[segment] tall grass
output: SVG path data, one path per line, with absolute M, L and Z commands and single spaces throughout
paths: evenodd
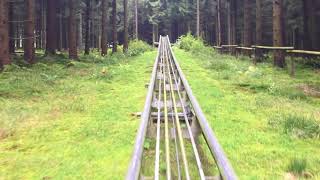
M 306 159 L 301 159 L 295 158 L 291 160 L 287 168 L 287 172 L 288 171 L 296 175 L 301 175 L 305 172 L 307 167 L 307 163 Z
M 285 117 L 284 123 L 283 127 L 285 132 L 286 133 L 293 136 L 301 138 L 315 138 L 319 139 L 320 137 L 320 123 L 318 122 L 314 119 L 302 116 L 296 115 L 290 115 Z
M 295 138 L 302 138 L 300 139 L 309 138 L 320 139 L 320 122 L 319 122 L 314 118 L 293 113 L 293 114 L 286 115 L 282 114 L 278 114 L 274 115 L 269 118 L 268 123 L 273 128 L 281 130 L 282 128 L 283 133 Z

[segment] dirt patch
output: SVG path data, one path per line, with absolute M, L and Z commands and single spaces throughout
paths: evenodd
M 8 132 L 4 129 L 0 128 L 0 140 L 7 138 L 9 135 L 10 137 L 10 133 Z
M 299 84 L 297 88 L 302 91 L 303 91 L 304 94 L 308 96 L 317 97 L 315 98 L 320 98 L 320 88 L 318 87 L 313 86 L 304 84 L 301 84 L 300 86 Z
M 49 113 L 49 117 L 52 119 L 56 119 L 60 117 L 61 115 L 61 110 L 60 112 L 59 108 L 53 108 Z
M 297 180 L 298 179 L 294 174 L 290 173 L 285 173 L 284 176 L 284 180 Z
M 46 176 L 41 179 L 43 180 L 49 180 L 53 178 L 49 176 L 48 176 Z

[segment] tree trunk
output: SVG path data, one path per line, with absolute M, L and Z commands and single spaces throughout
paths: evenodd
M 152 35 L 153 39 L 152 41 L 154 42 L 152 44 L 154 48 L 155 45 L 156 39 L 156 24 L 153 24 L 153 37 Z
M 69 20 L 68 18 L 64 18 L 64 24 L 63 22 L 64 30 L 64 39 L 63 37 L 64 41 L 64 49 L 67 50 L 69 46 Z M 67 14 L 66 12 L 65 14 Z
M 95 47 L 95 33 L 96 35 L 95 28 L 95 11 L 93 9 L 95 6 L 95 1 L 90 1 L 92 2 L 91 9 L 91 14 L 90 29 L 90 45 L 91 43 L 90 47 L 92 48 L 91 51 L 93 51 Z
M 46 46 L 46 54 L 52 55 L 56 54 L 57 42 L 57 36 L 56 32 L 57 22 L 56 18 L 57 12 L 57 7 L 56 0 L 47 0 L 47 22 L 46 37 L 47 41 Z
M 244 0 L 244 46 L 246 47 L 250 47 L 252 44 L 252 31 L 251 22 L 252 24 L 251 15 L 251 0 Z
M 107 0 L 102 0 L 102 20 L 101 25 L 102 29 L 101 32 L 102 30 L 101 46 L 102 52 L 101 50 L 101 55 L 103 56 L 107 55 L 108 51 L 107 42 L 107 22 L 108 24 L 107 20 L 107 18 L 108 20 L 107 15 L 108 6 L 107 8 L 108 3 Z
M 256 0 L 256 45 L 262 45 L 262 0 Z
M 320 2 L 318 1 L 316 1 L 316 6 L 315 4 L 317 14 L 316 15 L 315 20 L 315 24 L 316 30 L 314 35 L 315 35 L 317 36 L 313 39 L 315 39 L 317 43 L 316 44 L 316 50 L 319 51 L 320 51 L 320 35 L 319 37 L 320 31 Z
M 159 31 L 158 24 L 156 24 L 156 30 L 155 41 L 158 42 L 159 40 Z
M 117 19 L 117 10 L 116 12 L 117 5 L 116 7 L 117 3 L 116 0 L 112 0 L 112 28 L 113 46 L 112 50 L 113 54 L 115 52 L 117 52 L 117 25 L 116 27 Z
M 135 14 L 134 12 L 135 16 L 135 38 L 138 39 L 139 39 L 139 37 L 138 33 L 139 35 L 138 30 L 138 0 L 135 0 Z
M 59 37 L 58 50 L 61 51 L 62 51 L 62 50 L 63 44 L 62 46 L 63 42 L 63 37 L 62 39 L 63 35 L 63 31 L 62 30 L 63 26 L 63 22 L 62 17 L 63 13 L 61 9 L 59 19 L 59 32 L 58 30 Z
M 10 36 L 9 41 L 9 51 L 11 54 L 15 52 L 15 40 L 13 39 L 15 36 L 15 26 L 13 22 L 9 22 L 9 38 Z M 14 9 L 12 1 L 10 4 L 9 2 L 9 20 L 12 21 L 14 20 Z
M 6 0 L 1 0 L 0 3 L 0 69 L 2 69 L 3 65 L 10 64 L 11 62 L 9 54 L 9 43 L 8 24 L 8 1 Z
M 82 14 L 80 11 L 79 16 L 79 20 L 78 27 L 79 25 L 78 34 L 78 49 L 83 50 L 83 40 L 82 33 L 83 35 L 82 22 L 83 22 L 82 19 Z
M 128 0 L 123 0 L 124 12 L 124 39 L 123 48 L 123 52 L 126 53 L 128 49 Z
M 262 45 L 262 0 L 256 0 L 256 45 Z M 256 49 L 255 58 L 258 62 L 261 58 L 262 54 L 261 49 Z
M 69 58 L 72 59 L 78 59 L 77 50 L 77 45 L 76 40 L 77 36 L 76 29 L 77 25 L 75 16 L 76 16 L 75 2 L 77 1 L 73 0 L 69 0 L 69 35 L 68 34 L 69 42 Z
M 25 22 L 24 47 L 24 57 L 25 61 L 31 64 L 34 64 L 35 62 L 35 56 L 34 39 L 35 21 L 35 1 L 33 0 L 26 0 L 26 15 Z
M 61 41 L 60 35 L 61 33 L 61 15 L 62 11 L 60 5 L 61 1 L 59 0 L 56 1 L 57 7 L 57 12 L 56 10 L 57 15 L 56 16 L 56 33 L 55 31 L 56 35 L 56 49 L 57 51 L 61 51 L 61 45 L 60 47 Z
M 196 30 L 196 34 L 199 39 L 200 35 L 200 0 L 197 0 L 197 21 Z M 219 2 L 221 0 L 218 0 L 218 4 Z
M 314 5 L 315 7 L 315 2 L 312 0 L 303 0 L 303 19 L 304 37 L 304 49 L 309 50 L 314 50 L 315 48 L 316 41 L 315 28 L 315 10 Z
M 236 11 L 237 7 L 236 4 L 236 0 L 232 0 L 230 1 L 231 15 L 231 19 L 230 17 L 231 25 L 231 44 L 233 45 L 237 44 L 236 41 Z
M 42 23 L 41 32 L 41 48 L 44 48 L 42 49 L 46 48 L 46 26 L 47 28 L 46 19 L 46 15 L 45 11 L 46 1 L 40 1 L 41 3 L 41 25 Z
M 230 45 L 231 43 L 231 17 L 230 13 L 231 13 L 230 7 L 230 3 L 228 0 L 227 4 L 227 8 L 226 6 L 227 12 L 227 44 Z
M 283 0 L 273 0 L 273 44 L 275 47 L 279 47 L 284 46 L 283 27 Z M 279 67 L 284 68 L 285 66 L 285 56 L 284 51 L 276 50 L 274 52 L 274 65 Z
M 222 41 L 221 32 L 221 0 L 217 0 L 217 46 L 221 46 Z
M 90 39 L 89 35 L 90 37 L 89 31 L 90 19 L 90 15 L 91 7 L 90 0 L 86 0 L 86 7 L 85 14 L 86 12 L 85 21 L 85 53 L 83 54 L 88 55 L 89 55 L 90 49 Z

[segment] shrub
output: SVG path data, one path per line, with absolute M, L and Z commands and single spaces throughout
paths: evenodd
M 200 40 L 195 38 L 189 33 L 186 35 L 184 35 L 179 38 L 177 42 L 177 44 L 180 49 L 185 49 L 183 50 L 189 51 L 193 50 L 193 47 L 196 46 L 204 46 L 203 42 Z M 196 44 L 198 45 L 195 45 Z
M 208 46 L 206 46 L 202 39 L 198 39 L 194 37 L 189 33 L 186 35 L 184 35 L 180 37 L 177 41 L 176 46 L 181 49 L 192 52 L 193 54 L 205 56 L 210 56 L 215 55 L 215 53 L 214 49 Z
M 150 45 L 143 41 L 139 40 L 132 40 L 134 41 L 130 41 L 128 50 L 127 55 L 130 56 L 136 56 L 148 51 L 151 51 L 152 49 L 152 47 Z

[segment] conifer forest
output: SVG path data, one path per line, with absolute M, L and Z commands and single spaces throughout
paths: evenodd
M 309 179 L 320 180 L 320 0 L 0 0 L 0 180 L 27 179 L 67 179 L 186 180 L 282 179 L 287 180 Z

